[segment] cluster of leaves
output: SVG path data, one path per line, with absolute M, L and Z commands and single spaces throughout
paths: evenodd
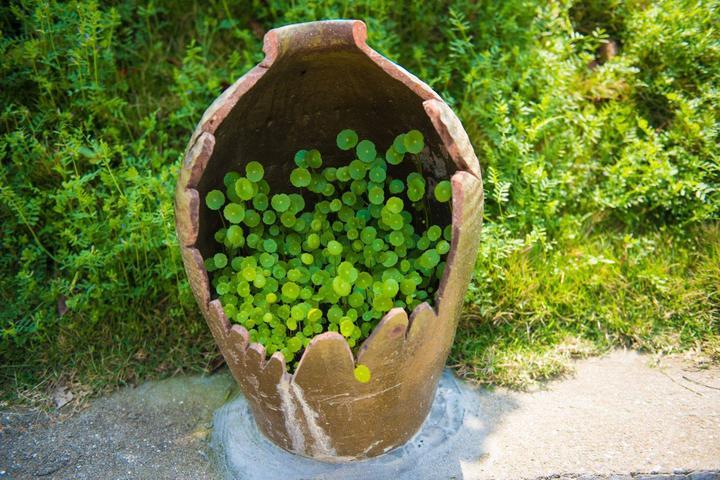
M 610 317 L 586 317 L 571 309 L 551 317 L 526 317 L 528 304 L 536 311 L 556 311 L 559 296 L 535 297 L 512 290 L 532 287 L 521 281 L 524 261 L 531 261 L 539 278 L 555 278 L 568 256 L 579 255 L 585 262 L 598 256 L 584 248 L 594 242 L 614 245 L 606 256 L 622 263 L 626 235 L 639 244 L 631 251 L 655 252 L 668 242 L 676 247 L 661 249 L 693 276 L 692 262 L 717 266 L 717 250 L 693 238 L 702 235 L 720 215 L 718 149 L 720 141 L 720 31 L 714 23 L 720 8 L 717 0 L 531 2 L 405 1 L 401 9 L 389 2 L 251 0 L 239 6 L 220 0 L 183 2 L 120 0 L 107 7 L 94 1 L 19 0 L 0 6 L 0 273 L 0 351 L 5 385 L 35 385 L 42 372 L 61 364 L 94 374 L 104 382 L 123 382 L 139 364 L 128 361 L 148 338 L 156 338 L 151 366 L 171 356 L 172 368 L 205 366 L 201 352 L 214 351 L 186 287 L 173 227 L 171 194 L 179 161 L 192 128 L 208 104 L 232 81 L 261 59 L 261 37 L 267 29 L 289 23 L 327 18 L 359 18 L 367 21 L 371 45 L 432 85 L 453 107 L 468 130 L 485 174 L 487 197 L 484 242 L 469 298 L 480 325 L 493 325 L 515 315 L 539 320 L 526 326 L 529 338 L 506 342 L 507 359 L 558 344 L 559 325 L 574 325 L 573 334 L 600 344 L 655 344 L 646 340 L 673 330 L 698 333 L 667 344 L 688 347 L 711 337 L 681 309 L 658 320 L 649 308 L 629 322 L 629 304 L 679 305 L 680 291 L 704 292 L 693 315 L 718 323 L 717 283 L 685 284 L 672 269 L 653 267 L 654 255 L 643 257 L 652 281 L 638 280 L 633 299 L 604 298 L 620 314 Z M 458 345 L 471 338 L 500 339 L 504 329 L 462 329 Z M 594 267 L 610 284 L 629 272 Z M 458 349 L 455 361 L 470 365 L 478 352 Z M 561 282 L 569 299 L 581 293 L 577 284 Z M 587 294 L 588 306 L 601 299 L 596 291 Z M 676 284 L 679 291 L 659 287 Z
M 102 7 L 96 2 L 42 2 L 26 1 L 0 6 L 0 160 L 0 300 L 0 355 L 8 377 L 3 386 L 34 384 L 45 369 L 78 368 L 101 385 L 135 376 L 144 367 L 128 368 L 128 360 L 145 348 L 149 353 L 149 372 L 175 370 L 184 361 L 189 369 L 200 369 L 206 353 L 213 349 L 186 283 L 175 236 L 172 197 L 178 164 L 191 130 L 207 103 L 222 90 L 223 81 L 239 76 L 260 57 L 258 39 L 248 31 L 231 32 L 208 14 L 197 20 L 168 15 L 175 7 L 121 2 L 113 7 Z M 201 44 L 210 46 L 217 37 L 240 48 L 213 63 L 205 61 Z M 175 348 L 183 359 L 171 366 L 162 357 Z M 160 339 L 154 349 L 146 346 L 149 338 Z M 188 34 L 175 35 L 176 28 Z M 33 359 L 28 369 L 28 351 Z
M 206 260 L 206 268 L 213 273 L 212 283 L 229 319 L 247 328 L 251 341 L 263 344 L 270 355 L 280 350 L 291 369 L 297 366 L 297 359 L 315 335 L 326 331 L 341 332 L 352 348 L 368 337 L 383 315 L 394 307 L 412 310 L 423 301 L 431 301 L 445 267 L 444 259 L 450 248 L 452 226 L 429 225 L 427 197 L 433 195 L 437 203 L 449 202 L 452 193 L 450 182 L 442 179 L 429 190 L 417 155 L 424 149 L 424 137 L 417 129 L 398 136 L 382 155 L 371 140 L 359 140 L 356 131 L 346 129 L 337 134 L 336 143 L 340 150 L 349 152 L 346 165 L 323 168 L 323 155 L 316 149 L 298 151 L 294 159 L 297 168 L 291 170 L 290 183 L 298 191 L 290 193 L 273 193 L 264 177 L 264 169 L 260 163 L 251 160 L 245 167 L 245 177 L 234 171 L 224 175 L 225 192 L 211 189 L 204 199 L 210 210 L 222 211 L 222 228 L 214 235 L 222 250 Z M 406 160 L 415 169 L 403 180 L 399 166 Z M 369 375 L 357 376 L 358 380 L 369 381 Z M 306 208 L 306 198 L 312 208 Z M 363 373 L 368 367 L 359 366 Z

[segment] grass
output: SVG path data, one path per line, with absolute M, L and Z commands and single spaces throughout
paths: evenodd
M 429 83 L 457 112 L 467 129 L 483 168 L 486 191 L 483 242 L 450 362 L 466 377 L 478 382 L 519 387 L 564 373 L 572 358 L 624 346 L 655 352 L 693 351 L 714 361 L 720 360 L 719 264 L 720 226 L 720 31 L 714 23 L 720 4 L 717 0 L 494 2 L 404 0 L 401 10 L 385 2 L 306 1 L 224 2 L 118 0 L 113 2 L 17 0 L 0 6 L 0 349 L 0 399 L 16 402 L 45 403 L 59 383 L 93 395 L 150 378 L 215 369 L 221 360 L 191 296 L 179 258 L 172 209 L 174 180 L 187 140 L 205 108 L 232 82 L 260 60 L 263 32 L 288 23 L 328 18 L 361 18 L 368 24 L 370 45 Z M 615 45 L 616 55 L 606 55 L 608 44 Z
M 696 230 L 685 243 L 666 233 L 637 236 L 592 233 L 544 252 L 531 248 L 522 249 L 510 255 L 501 267 L 481 285 L 472 285 L 465 316 L 460 323 L 451 360 L 461 375 L 476 381 L 522 388 L 535 381 L 550 379 L 567 371 L 571 359 L 599 353 L 612 348 L 625 347 L 653 353 L 674 353 L 693 349 L 716 363 L 720 358 L 718 348 L 718 330 L 720 326 L 720 226 L 714 225 Z

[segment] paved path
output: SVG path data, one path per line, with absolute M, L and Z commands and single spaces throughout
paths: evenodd
M 473 458 L 461 458 L 459 479 L 501 478 L 664 478 L 703 480 L 720 476 L 720 367 L 697 371 L 678 359 L 663 358 L 659 367 L 651 367 L 652 358 L 631 352 L 618 351 L 606 356 L 578 362 L 574 375 L 529 392 L 515 392 L 502 389 L 475 391 L 483 414 L 476 426 L 475 449 L 481 453 Z M 188 377 L 148 383 L 136 389 L 125 389 L 109 397 L 93 401 L 88 409 L 71 417 L 23 411 L 9 411 L 0 413 L 0 479 L 50 478 L 65 479 L 195 479 L 218 478 L 209 460 L 208 438 L 212 413 L 232 395 L 234 384 L 226 372 L 208 378 Z M 654 472 L 665 474 L 660 477 L 649 476 Z
M 211 479 L 217 477 L 210 461 L 207 439 L 210 430 L 213 412 L 225 402 L 235 385 L 229 374 L 223 373 L 209 377 L 180 377 L 158 382 L 148 382 L 135 389 L 124 389 L 109 397 L 96 400 L 86 410 L 67 419 L 55 414 L 48 415 L 30 412 L 2 412 L 0 420 L 0 479 L 83 479 L 94 480 L 127 479 Z
M 487 421 L 486 454 L 476 462 L 469 463 L 463 470 L 467 478 L 503 478 L 534 477 L 565 473 L 589 473 L 672 472 L 677 469 L 685 470 L 720 469 L 720 368 L 697 371 L 685 365 L 678 359 L 664 358 L 656 369 L 649 366 L 651 359 L 633 352 L 617 351 L 607 356 L 579 362 L 572 378 L 552 382 L 544 389 L 529 393 L 510 392 L 503 390 L 480 393 L 489 416 Z

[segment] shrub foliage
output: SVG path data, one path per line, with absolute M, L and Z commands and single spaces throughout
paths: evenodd
M 371 45 L 428 82 L 452 105 L 466 126 L 482 164 L 487 192 L 485 241 L 468 301 L 487 319 L 512 287 L 512 257 L 529 252 L 543 257 L 543 271 L 551 272 L 568 258 L 562 252 L 590 234 L 615 239 L 662 234 L 679 244 L 720 217 L 718 146 L 720 137 L 720 5 L 717 1 L 539 2 L 516 0 L 501 2 L 441 1 L 370 2 L 249 0 L 238 5 L 223 1 L 70 1 L 66 2 L 25 0 L 0 7 L 0 238 L 1 351 L 10 364 L 26 364 L 23 352 L 35 352 L 42 369 L 64 357 L 54 354 L 60 350 L 112 352 L 123 359 L 157 328 L 182 333 L 157 354 L 209 341 L 188 291 L 177 249 L 171 204 L 175 175 L 188 138 L 204 109 L 226 86 L 261 59 L 261 37 L 267 29 L 289 23 L 325 18 L 361 18 L 368 24 Z M 709 317 L 718 320 L 717 284 L 703 285 Z M 717 265 L 716 248 L 707 261 Z M 474 354 L 459 351 L 461 362 Z

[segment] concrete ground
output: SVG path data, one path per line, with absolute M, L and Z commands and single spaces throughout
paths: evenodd
M 633 352 L 617 351 L 609 355 L 578 362 L 573 377 L 550 383 L 537 391 L 526 393 L 502 391 L 480 393 L 488 415 L 486 455 L 462 469 L 467 478 L 503 478 L 538 477 L 564 473 L 594 474 L 720 470 L 720 369 L 716 367 L 704 370 L 693 369 L 679 359 L 664 358 L 655 369 L 649 365 L 651 359 Z
M 653 358 L 626 351 L 616 351 L 606 356 L 577 362 L 573 376 L 546 384 L 530 392 L 474 389 L 482 411 L 474 440 L 480 455 L 460 461 L 460 479 L 506 478 L 666 478 L 700 480 L 720 477 L 720 366 L 699 370 L 678 358 L 663 357 L 656 366 Z M 212 464 L 208 443 L 213 413 L 232 396 L 236 387 L 227 372 L 207 377 L 187 377 L 147 383 L 92 402 L 88 408 L 74 415 L 17 410 L 0 412 L 0 479 L 50 478 L 55 479 L 206 479 L 219 478 Z
M 92 401 L 89 408 L 66 419 L 61 413 L 46 413 L 14 411 L 0 413 L 0 479 L 145 479 L 207 479 L 218 478 L 211 463 L 207 439 L 210 432 L 213 412 L 223 404 L 235 389 L 233 380 L 227 372 L 207 377 L 179 377 L 157 382 L 148 382 L 137 388 L 121 390 L 111 396 Z

